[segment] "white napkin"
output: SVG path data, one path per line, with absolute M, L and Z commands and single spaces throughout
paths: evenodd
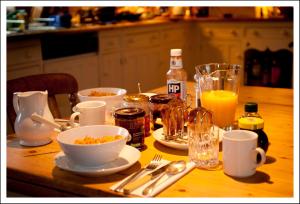
M 167 187 L 171 185 L 190 171 L 195 167 L 195 163 L 193 162 L 188 162 L 186 165 L 186 169 L 183 171 L 175 175 L 164 175 L 160 180 L 155 186 L 151 194 L 144 196 L 142 193 L 145 188 L 156 180 L 157 179 L 152 180 L 148 182 L 131 192 L 131 196 L 132 195 L 143 197 L 152 197 L 159 193 Z M 115 190 L 121 183 L 129 178 L 130 177 L 126 177 L 126 178 L 110 187 L 111 190 Z M 161 166 L 162 166 L 170 162 L 171 161 L 166 160 L 162 160 L 162 162 Z

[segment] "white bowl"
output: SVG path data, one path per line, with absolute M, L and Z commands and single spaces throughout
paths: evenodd
M 84 126 L 75 128 L 61 132 L 57 135 L 57 140 L 61 148 L 67 157 L 69 161 L 80 166 L 95 167 L 114 160 L 117 159 L 119 154 L 126 144 L 131 138 L 129 132 L 124 128 L 118 126 L 108 125 L 93 125 L 89 126 Z M 110 135 L 110 136 L 119 135 L 123 136 L 124 138 L 110 142 L 99 144 L 75 144 L 75 139 L 81 139 L 87 136 L 97 138 Z
M 94 100 L 98 100 L 105 101 L 107 105 L 106 106 L 106 117 L 108 120 L 112 119 L 112 112 L 122 104 L 123 99 L 124 95 L 128 92 L 124 89 L 118 88 L 105 87 L 102 87 L 98 88 L 93 88 L 81 90 L 77 93 L 78 97 L 80 102 Z M 89 95 L 92 91 L 103 92 L 107 92 L 116 94 L 118 95 L 110 96 L 89 96 Z

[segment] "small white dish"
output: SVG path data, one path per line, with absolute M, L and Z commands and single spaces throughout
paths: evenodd
M 184 150 L 188 150 L 188 145 L 187 141 L 185 142 L 179 142 L 181 143 L 172 140 L 168 141 L 164 139 L 163 130 L 163 128 L 159 128 L 153 132 L 153 137 L 154 135 L 155 140 L 164 145 L 175 149 Z M 222 140 L 223 135 L 225 131 L 222 129 L 216 126 L 215 131 L 219 131 L 219 142 L 223 141 Z
M 103 176 L 113 174 L 120 171 L 124 170 L 128 168 L 138 161 L 140 158 L 141 154 L 139 150 L 131 146 L 127 145 L 125 145 L 125 146 L 120 153 L 119 157 L 115 160 L 111 162 L 95 167 L 89 167 L 77 165 L 69 161 L 65 154 L 63 152 L 59 152 L 55 157 L 55 165 L 64 170 L 72 172 L 76 174 L 90 177 Z
M 188 150 L 188 145 L 186 141 L 186 143 L 182 142 L 184 143 L 179 143 L 175 141 L 172 140 L 168 141 L 163 138 L 165 138 L 163 134 L 163 128 L 160 128 L 158 129 L 153 132 L 153 137 L 154 135 L 155 140 L 164 145 L 175 149 L 184 150 Z

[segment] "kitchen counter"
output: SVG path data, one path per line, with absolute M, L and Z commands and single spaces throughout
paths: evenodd
M 101 24 L 82 25 L 78 27 L 65 28 L 61 28 L 45 30 L 44 29 L 40 30 L 27 30 L 23 32 L 7 32 L 7 38 L 10 39 L 18 37 L 38 36 L 46 34 L 65 33 L 91 32 L 96 32 L 102 30 L 109 30 L 121 28 L 147 26 L 165 24 L 169 23 L 188 22 L 255 22 L 259 23 L 268 22 L 291 22 L 293 21 L 281 18 L 258 19 L 256 18 L 230 18 L 226 19 L 222 18 L 204 17 L 200 18 L 164 18 L 159 17 L 149 20 L 132 21 L 132 22 L 128 21 L 124 21 L 116 23 L 111 24 L 107 24 L 99 25 Z

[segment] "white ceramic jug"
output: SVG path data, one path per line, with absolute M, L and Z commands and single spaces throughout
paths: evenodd
M 53 117 L 48 106 L 48 91 L 29 91 L 27 92 L 15 92 L 13 96 L 13 106 L 15 111 L 17 115 L 14 125 L 16 135 L 20 138 L 20 144 L 26 146 L 37 146 L 44 145 L 52 141 L 50 136 L 55 133 L 53 127 L 43 123 L 36 122 L 31 119 L 31 114 L 35 113 L 51 121 L 55 121 Z

